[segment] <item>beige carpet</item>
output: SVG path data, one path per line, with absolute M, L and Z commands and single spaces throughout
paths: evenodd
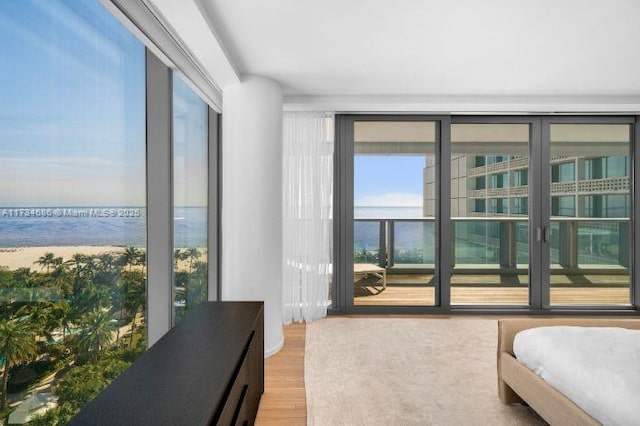
M 529 409 L 520 405 L 507 406 L 500 402 L 497 392 L 496 357 L 497 321 L 482 319 L 370 318 L 326 318 L 312 323 L 306 328 L 305 374 L 308 426 L 364 425 L 524 425 L 545 424 Z

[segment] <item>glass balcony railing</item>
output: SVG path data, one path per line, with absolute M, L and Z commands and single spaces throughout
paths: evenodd
M 410 219 L 405 218 L 401 219 L 355 219 L 354 232 L 354 263 L 373 263 L 386 268 L 398 266 L 413 267 L 428 269 L 433 269 L 435 261 L 435 218 L 428 218 Z
M 612 268 L 627 269 L 629 265 L 629 220 L 625 218 L 562 218 L 554 217 L 551 221 L 551 268 L 559 268 L 568 270 L 585 268 L 592 269 Z
M 581 273 L 601 268 L 613 273 L 628 274 L 629 256 L 629 218 L 598 218 L 552 217 L 551 222 L 551 271 L 560 270 L 569 273 Z M 523 217 L 452 217 L 454 269 L 479 269 L 500 271 L 529 269 L 529 238 L 528 219 Z M 428 270 L 434 268 L 436 247 L 434 218 L 398 219 L 368 219 L 355 219 L 354 234 L 354 263 L 373 263 L 386 268 L 420 268 Z

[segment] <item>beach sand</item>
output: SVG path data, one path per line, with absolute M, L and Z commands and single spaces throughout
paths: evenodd
M 8 248 L 0 248 L 0 266 L 5 266 L 12 270 L 20 268 L 30 268 L 35 271 L 39 271 L 42 267 L 35 263 L 38 259 L 46 253 L 51 252 L 57 257 L 62 257 L 64 261 L 69 260 L 74 254 L 79 253 L 86 255 L 97 255 L 105 253 L 111 253 L 118 254 L 124 251 L 124 247 L 108 246 L 52 246 L 48 247 L 30 247 Z
M 7 248 L 0 248 L 0 266 L 8 267 L 11 271 L 20 268 L 30 268 L 34 271 L 39 271 L 43 268 L 35 262 L 46 253 L 51 252 L 57 257 L 62 257 L 64 262 L 68 260 L 75 254 L 78 253 L 85 255 L 99 255 L 105 253 L 111 253 L 117 255 L 123 252 L 126 248 L 118 246 L 51 246 L 47 247 L 29 247 Z M 198 248 L 201 255 L 198 261 L 207 262 L 207 250 L 204 248 Z M 184 271 L 188 270 L 189 261 L 180 261 L 177 268 Z

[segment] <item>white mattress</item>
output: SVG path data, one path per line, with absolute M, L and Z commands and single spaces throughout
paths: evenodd
M 533 371 L 553 387 L 562 393 L 603 425 L 640 425 L 640 330 L 631 330 L 622 328 L 600 327 L 554 326 L 556 327 L 540 327 L 521 331 L 515 337 L 513 347 L 517 360 Z

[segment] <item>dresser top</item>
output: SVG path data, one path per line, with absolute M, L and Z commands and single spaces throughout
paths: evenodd
M 184 317 L 181 322 L 167 333 L 146 352 L 140 356 L 136 362 L 90 403 L 72 420 L 71 425 L 192 425 L 209 424 L 216 408 L 225 400 L 225 393 L 233 378 L 233 373 L 254 328 L 257 317 L 263 309 L 263 302 L 206 302 L 197 306 Z

